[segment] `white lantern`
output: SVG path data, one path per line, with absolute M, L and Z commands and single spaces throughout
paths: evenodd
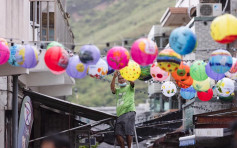
M 234 84 L 233 80 L 232 80 L 228 78 L 223 78 L 223 79 L 218 81 L 216 85 L 216 89 L 217 93 L 221 96 L 226 97 L 230 96 L 234 91 Z
M 167 97 L 171 97 L 174 96 L 177 91 L 177 89 L 174 83 L 170 81 L 166 81 L 168 82 L 163 83 L 161 87 L 161 90 L 163 94 Z
M 88 72 L 88 75 L 92 76 L 91 77 L 99 79 L 102 78 L 107 75 L 108 69 L 108 64 L 102 59 L 101 59 L 95 64 L 97 65 L 89 65 L 88 70 L 89 68 Z

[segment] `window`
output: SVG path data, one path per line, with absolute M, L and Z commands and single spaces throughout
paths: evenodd
M 40 24 L 40 2 L 30 2 L 30 20 L 33 24 L 34 18 L 35 16 L 35 22 L 36 24 Z

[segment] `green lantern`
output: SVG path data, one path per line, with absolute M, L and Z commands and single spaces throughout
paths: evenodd
M 49 43 L 47 47 L 47 50 L 52 47 L 57 46 L 62 47 L 64 50 L 64 46 L 61 44 L 55 41 L 54 41 L 50 43 Z
M 139 78 L 138 79 L 142 81 L 146 81 L 151 79 L 152 77 L 150 74 L 150 67 L 152 66 L 148 65 L 150 66 L 140 66 L 141 70 L 141 74 Z
M 190 68 L 190 74 L 193 79 L 197 81 L 203 81 L 207 79 L 208 77 L 205 71 L 205 69 L 206 63 L 202 61 L 198 60 L 199 61 L 194 62 Z
M 211 86 L 210 83 L 210 78 L 207 78 L 207 79 L 203 81 L 199 81 L 193 80 L 193 85 L 192 83 L 193 88 L 197 91 L 206 91 L 211 88 L 209 87 Z

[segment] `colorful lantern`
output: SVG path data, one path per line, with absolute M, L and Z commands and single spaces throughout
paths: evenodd
M 164 71 L 157 66 L 157 62 L 153 63 L 150 69 L 150 73 L 154 80 L 158 81 L 162 81 L 166 80 L 169 76 L 169 73 L 165 71 Z
M 24 46 L 22 47 L 24 48 L 19 48 L 19 50 L 16 55 L 15 53 L 16 61 L 21 67 L 28 68 L 33 68 L 38 64 L 39 60 L 38 58 L 39 52 L 36 48 L 30 45 L 26 45 Z
M 196 45 L 196 36 L 192 31 L 192 30 L 187 27 L 179 27 L 172 31 L 172 32 L 169 38 L 169 44 L 172 49 L 176 52 L 181 55 L 185 55 L 190 53 L 195 49 Z
M 176 80 L 184 81 L 190 77 L 190 69 L 188 65 L 183 64 L 183 63 L 182 61 L 178 69 L 172 73 L 172 77 Z
M 161 87 L 161 90 L 163 94 L 167 97 L 171 97 L 174 96 L 177 90 L 177 89 L 174 83 L 170 81 L 166 81 L 168 82 L 163 83 Z
M 99 79 L 100 79 L 107 75 L 108 69 L 108 65 L 103 59 L 99 59 L 99 61 L 95 64 L 97 65 L 89 65 L 88 70 L 89 68 L 88 73 L 89 75 L 94 78 Z
M 19 53 L 19 50 L 23 48 L 25 48 L 21 45 L 14 45 L 10 47 L 10 56 L 8 60 L 8 63 L 13 66 L 20 66 L 17 62 L 16 55 L 20 54 Z
M 45 63 L 50 70 L 57 72 L 63 71 L 67 68 L 69 57 L 68 52 L 61 47 L 57 46 L 55 46 L 50 48 L 46 51 L 44 58 L 45 62 Z
M 47 47 L 47 50 L 52 47 L 56 47 L 54 46 L 60 47 L 64 49 L 64 46 L 61 44 L 55 41 L 54 41 L 50 43 L 49 43 Z
M 211 84 L 210 79 L 211 78 L 207 78 L 207 79 L 203 81 L 199 81 L 193 80 L 193 85 L 192 83 L 193 88 L 197 91 L 207 91 L 210 87 L 210 82 Z
M 6 46 L 7 42 L 6 44 L 5 42 L 0 40 L 0 65 L 5 64 L 8 60 L 10 56 L 10 51 L 7 45 Z
M 213 91 L 210 87 L 210 90 L 209 88 L 207 92 L 203 91 L 201 91 L 197 92 L 197 94 L 198 98 L 202 101 L 208 101 L 212 99 L 213 95 Z
M 232 58 L 232 62 L 233 61 L 231 69 L 228 71 L 231 73 L 236 73 L 237 71 L 237 59 L 236 58 Z
M 235 73 L 226 72 L 225 75 L 227 77 L 233 80 L 237 80 L 237 72 Z
M 109 66 L 111 66 L 113 69 L 118 70 L 119 70 L 127 66 L 129 61 L 130 56 L 128 51 L 124 47 L 116 46 L 112 48 L 108 51 L 107 55 L 107 59 Z
M 87 74 L 87 70 L 88 66 L 83 64 L 80 60 L 78 55 L 74 55 L 73 57 L 70 57 L 67 68 L 66 69 L 67 74 L 72 77 L 75 78 L 81 79 L 85 77 Z
M 186 88 L 190 87 L 193 83 L 193 78 L 192 80 L 191 75 L 188 79 L 184 80 L 176 80 L 176 84 L 181 88 Z
M 207 76 L 215 80 L 220 80 L 225 77 L 225 74 L 221 74 L 214 72 L 211 68 L 209 63 L 208 62 L 206 66 L 206 70 L 205 70 L 207 75 L 209 75 Z
M 141 70 L 139 65 L 135 62 L 133 61 L 129 61 L 128 66 L 127 66 L 120 70 L 120 73 L 123 78 L 129 81 L 134 81 L 139 78 L 140 74 L 141 74 Z
M 96 64 L 99 60 L 101 55 L 100 52 L 100 50 L 94 45 L 85 45 L 81 47 L 79 54 L 80 61 L 85 64 L 90 65 L 96 65 Z
M 131 53 L 132 59 L 140 65 L 142 66 L 146 66 L 153 63 L 156 58 L 158 53 L 158 49 L 156 43 L 149 39 L 145 38 L 141 38 L 141 39 L 136 40 L 133 44 L 131 48 Z
M 213 52 L 212 53 L 210 59 L 209 57 L 209 61 L 211 68 L 214 72 L 223 74 L 231 69 L 232 65 L 232 59 L 231 55 L 228 51 L 220 49 L 218 50 L 217 50 Z
M 208 77 L 205 71 L 205 69 L 206 63 L 202 61 L 199 60 L 195 62 L 191 65 L 190 70 L 190 74 L 193 80 L 199 81 L 203 81 L 207 79 Z
M 139 78 L 138 79 L 142 81 L 146 81 L 151 79 L 152 77 L 150 73 L 150 70 L 151 66 L 150 65 L 148 66 L 140 66 L 141 70 L 141 73 Z
M 228 78 L 223 78 L 223 79 L 218 81 L 216 85 L 216 88 L 217 92 L 220 96 L 227 97 L 231 95 L 234 91 L 235 88 L 233 80 L 232 80 Z
M 230 14 L 224 14 L 224 15 L 216 17 L 212 22 L 211 27 L 211 35 L 214 40 L 219 43 L 226 44 L 233 42 L 237 37 L 237 18 L 234 16 Z
M 183 98 L 189 100 L 195 97 L 196 95 L 196 90 L 191 86 L 185 89 L 183 88 L 181 88 L 180 93 L 182 97 Z
M 181 56 L 175 52 L 171 49 L 166 49 L 162 50 L 159 54 L 157 59 L 158 65 L 162 70 L 163 70 L 171 73 L 172 72 L 178 69 L 179 66 L 181 62 Z
M 108 65 L 108 70 L 108 71 L 107 75 L 112 74 L 114 71 L 115 70 Z M 103 60 L 108 64 L 107 60 L 107 57 L 104 57 Z

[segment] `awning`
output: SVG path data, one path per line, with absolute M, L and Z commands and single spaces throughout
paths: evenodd
M 49 96 L 36 92 L 28 90 L 26 90 L 25 89 L 24 94 L 30 97 L 33 103 L 36 102 L 37 102 L 45 106 L 50 108 L 55 109 L 76 115 L 92 120 L 97 121 L 111 118 L 112 119 L 116 119 L 116 116 L 100 111 L 92 109 L 91 108 L 80 105 L 66 101 L 64 100 Z
M 188 8 L 184 7 L 169 7 L 166 11 L 162 17 L 160 21 L 162 26 L 177 26 L 177 27 L 179 26 L 186 25 L 191 19 L 188 14 Z

